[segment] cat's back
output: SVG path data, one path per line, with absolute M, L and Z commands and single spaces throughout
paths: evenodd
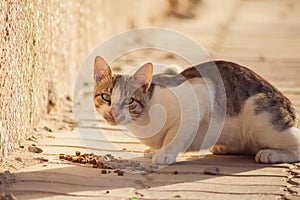
M 209 79 L 213 82 L 222 82 L 226 91 L 227 114 L 232 117 L 237 116 L 240 114 L 247 100 L 254 99 L 253 102 L 256 115 L 263 112 L 267 112 L 273 116 L 272 123 L 277 124 L 279 129 L 284 129 L 296 124 L 297 120 L 297 114 L 290 100 L 285 96 L 276 88 L 266 80 L 250 69 L 233 62 L 223 61 L 212 61 L 204 63 L 188 68 L 179 74 L 187 80 L 197 78 L 205 78 Z M 216 101 L 218 101 L 218 93 L 220 90 L 216 88 L 217 93 L 216 96 Z
M 187 80 L 199 77 L 209 79 L 215 82 L 217 79 L 221 78 L 227 93 L 229 94 L 230 91 L 235 91 L 239 90 L 247 93 L 249 97 L 254 94 L 268 92 L 277 92 L 278 90 L 268 82 L 256 73 L 248 68 L 232 62 L 227 61 L 223 61 L 211 61 L 194 66 L 189 68 L 185 70 L 180 73 Z

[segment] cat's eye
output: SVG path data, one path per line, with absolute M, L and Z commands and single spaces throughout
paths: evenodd
M 103 100 L 110 103 L 111 101 L 111 96 L 105 93 L 102 93 L 101 96 Z
M 134 102 L 134 98 L 127 98 L 124 100 L 124 104 L 127 105 L 132 104 Z

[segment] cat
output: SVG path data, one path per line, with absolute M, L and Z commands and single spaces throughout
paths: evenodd
M 94 64 L 94 78 L 95 82 L 94 95 L 95 110 L 111 125 L 123 125 L 130 131 L 144 144 L 148 146 L 144 153 L 145 157 L 151 158 L 154 164 L 171 164 L 175 162 L 179 153 L 185 151 L 199 151 L 211 118 L 211 105 L 222 105 L 223 99 L 218 97 L 219 93 L 214 78 L 204 76 L 199 71 L 216 66 L 224 85 L 226 97 L 226 113 L 222 131 L 215 145 L 209 147 L 212 154 L 248 154 L 255 155 L 255 161 L 262 163 L 269 163 L 296 162 L 300 160 L 300 136 L 298 116 L 290 100 L 268 82 L 250 69 L 229 61 L 209 61 L 186 69 L 179 73 L 173 70 L 168 69 L 161 73 L 153 75 L 153 64 L 149 62 L 143 65 L 132 75 L 125 75 L 113 74 L 109 65 L 102 57 L 96 56 Z

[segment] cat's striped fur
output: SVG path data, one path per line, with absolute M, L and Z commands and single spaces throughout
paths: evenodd
M 100 57 L 95 58 L 95 106 L 97 111 L 112 125 L 120 124 L 125 126 L 131 131 L 145 144 L 150 146 L 145 155 L 152 158 L 154 163 L 163 164 L 175 163 L 178 153 L 186 150 L 191 151 L 200 150 L 201 144 L 208 128 L 211 115 L 211 105 L 217 106 L 226 105 L 226 115 L 224 125 L 220 136 L 216 144 L 210 148 L 212 152 L 218 154 L 232 153 L 237 154 L 256 154 L 256 161 L 265 163 L 286 162 L 300 161 L 300 132 L 298 128 L 298 120 L 296 112 L 289 99 L 268 82 L 249 69 L 232 62 L 220 61 L 207 62 L 187 69 L 179 73 L 170 71 L 152 76 L 152 63 L 144 64 L 134 75 L 119 75 L 113 74 L 108 64 Z M 199 72 L 216 66 L 224 85 L 226 97 L 226 104 L 224 104 L 220 88 L 216 83 L 217 76 L 204 74 Z M 104 93 L 110 95 L 111 101 L 104 101 L 102 95 Z M 150 109 L 155 105 L 161 105 L 160 110 Z

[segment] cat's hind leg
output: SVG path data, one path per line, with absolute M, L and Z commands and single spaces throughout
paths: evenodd
M 294 110 L 289 101 L 279 94 L 277 93 L 261 93 L 249 98 L 244 106 L 243 113 L 241 114 L 242 124 L 242 136 L 246 142 L 246 146 L 250 153 L 256 154 L 255 159 L 257 162 L 266 163 L 284 163 L 282 162 L 290 163 L 300 161 L 300 131 L 297 127 L 298 124 L 297 119 L 297 115 Z
M 255 159 L 257 162 L 266 163 L 288 163 L 295 162 L 299 161 L 300 156 L 299 151 L 280 150 L 278 149 L 263 149 L 265 150 L 261 150 L 256 154 Z
M 268 144 L 264 145 L 269 147 L 258 151 L 255 157 L 256 162 L 267 163 L 290 163 L 300 161 L 300 131 L 297 127 L 292 127 L 287 130 L 286 131 L 273 133 L 268 142 Z

